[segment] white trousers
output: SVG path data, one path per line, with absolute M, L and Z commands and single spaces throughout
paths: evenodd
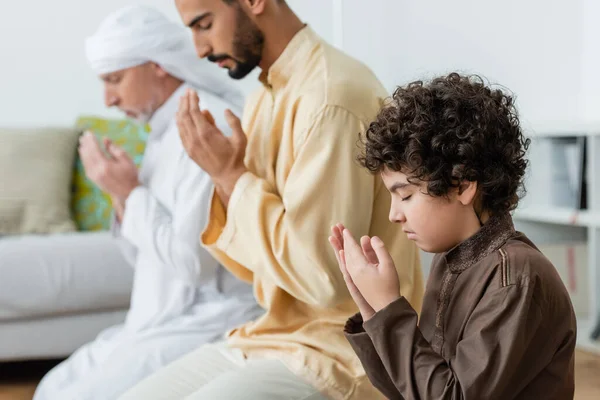
M 110 306 L 116 297 L 129 301 L 134 270 L 123 253 L 126 242 L 113 238 L 109 232 L 94 232 L 59 235 L 6 238 L 0 240 L 0 318 L 12 309 L 25 309 L 37 315 L 52 314 L 60 310 L 76 313 L 80 309 L 85 310 Z M 143 379 L 186 354 L 197 349 L 203 344 L 220 340 L 224 333 L 195 323 L 193 318 L 188 319 L 184 316 L 180 320 L 174 319 L 163 325 L 153 326 L 140 331 L 127 328 L 122 324 L 107 328 L 78 349 L 66 360 L 46 374 L 36 389 L 34 400 L 114 400 Z M 256 308 L 248 302 L 246 314 L 241 307 L 239 317 L 250 318 Z M 69 340 L 69 332 L 64 332 L 65 340 Z M 3 311 L 3 304 L 10 306 Z
M 156 334 L 134 335 L 128 338 L 119 326 L 106 330 L 94 341 L 80 348 L 69 358 L 49 372 L 42 380 L 36 390 L 34 400 L 114 400 L 142 380 L 166 365 L 197 348 L 201 342 L 215 339 L 202 337 L 196 332 L 155 331 Z
M 240 350 L 228 348 L 224 343 L 206 345 L 174 362 L 143 381 L 125 394 L 119 400 L 277 400 L 323 400 L 328 399 L 310 385 L 289 371 L 280 360 L 246 360 Z

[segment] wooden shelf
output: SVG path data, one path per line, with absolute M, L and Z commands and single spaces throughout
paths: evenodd
M 518 220 L 538 222 L 565 225 L 587 227 L 600 227 L 600 213 L 583 210 L 578 210 L 566 208 L 543 206 L 528 206 L 521 209 L 517 209 L 514 214 L 514 218 Z
M 536 244 L 536 240 L 552 243 L 586 242 L 587 248 L 586 283 L 587 287 L 586 299 L 581 299 L 588 302 L 586 318 L 577 316 L 577 348 L 600 356 L 600 340 L 591 340 L 591 334 L 600 315 L 600 120 L 597 121 L 579 122 L 550 121 L 540 124 L 525 126 L 524 131 L 532 140 L 548 138 L 569 137 L 586 137 L 586 155 L 587 203 L 590 209 L 586 210 L 564 207 L 554 207 L 550 205 L 541 205 L 549 199 L 543 197 L 543 192 L 533 192 L 539 196 L 534 196 L 520 206 L 513 214 L 514 222 L 536 222 L 532 224 L 523 224 L 524 231 Z M 548 154 L 537 154 L 532 160 L 532 170 L 535 162 L 539 162 L 539 168 L 549 168 L 553 152 L 546 142 L 544 146 L 538 147 L 539 151 L 550 151 Z M 538 182 L 537 188 L 550 195 L 557 191 L 547 190 L 544 182 Z M 536 191 L 536 186 L 529 181 L 528 190 Z M 578 226 L 581 229 L 571 229 Z M 549 178 L 542 173 L 542 177 Z M 534 204 L 538 200 L 541 204 Z
M 524 129 L 526 134 L 533 138 L 540 137 L 562 137 L 585 136 L 600 136 L 600 121 L 576 122 L 571 122 L 558 121 L 554 122 L 547 122 L 540 124 L 536 124 Z

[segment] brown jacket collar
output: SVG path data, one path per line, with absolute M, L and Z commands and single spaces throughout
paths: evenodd
M 462 272 L 478 262 L 499 248 L 511 237 L 516 234 L 512 219 L 509 213 L 492 216 L 480 229 L 480 230 L 468 239 L 462 242 L 447 252 L 444 256 L 451 272 L 456 273 Z

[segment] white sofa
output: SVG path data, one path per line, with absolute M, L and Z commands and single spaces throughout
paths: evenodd
M 123 321 L 128 308 L 132 284 L 133 270 L 108 232 L 74 233 L 45 236 L 17 236 L 0 238 L 0 362 L 58 358 L 66 357 L 83 344 L 92 340 L 102 329 Z
M 117 239 L 107 230 L 106 199 L 97 194 L 101 192 L 85 179 L 82 165 L 76 154 L 79 135 L 84 129 L 92 129 L 100 135 L 106 135 L 131 154 L 137 164 L 141 161 L 147 130 L 125 120 L 109 120 L 92 116 L 80 116 L 74 127 L 48 127 L 15 129 L 0 127 L 0 138 L 3 144 L 0 149 L 0 362 L 67 357 L 81 345 L 94 339 L 101 330 L 123 321 L 129 306 L 133 277 L 131 262 L 131 247 Z M 24 232 L 38 232 L 34 236 Z

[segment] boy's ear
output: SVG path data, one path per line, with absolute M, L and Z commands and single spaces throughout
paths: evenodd
M 457 197 L 460 203 L 464 205 L 471 205 L 475 203 L 477 192 L 478 187 L 477 182 L 471 181 L 462 181 L 458 188 Z

